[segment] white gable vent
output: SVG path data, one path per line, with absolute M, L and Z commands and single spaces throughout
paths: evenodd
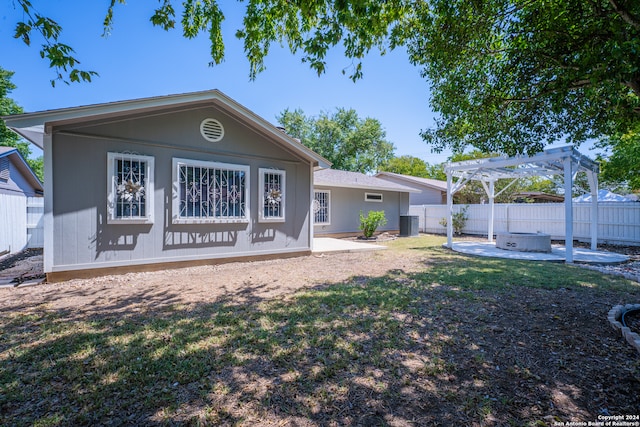
M 200 130 L 202 135 L 204 139 L 210 142 L 218 142 L 222 140 L 224 136 L 224 129 L 222 125 L 217 119 L 207 118 L 202 121 L 200 126 Z

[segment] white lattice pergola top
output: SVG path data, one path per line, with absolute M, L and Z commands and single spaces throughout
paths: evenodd
M 568 158 L 572 161 L 572 171 L 589 171 L 598 173 L 599 169 L 598 164 L 580 153 L 572 145 L 556 148 L 548 149 L 533 156 L 499 157 L 477 159 L 452 163 L 445 166 L 445 172 L 451 171 L 452 176 L 488 182 L 492 180 L 503 179 L 510 179 L 533 176 L 543 176 L 564 174 L 564 161 Z
M 510 179 L 514 182 L 521 177 L 564 175 L 565 205 L 565 224 L 566 262 L 573 263 L 573 218 L 571 194 L 574 180 L 577 173 L 586 172 L 592 196 L 591 225 L 591 248 L 595 250 L 597 245 L 597 220 L 598 164 L 580 153 L 572 145 L 562 147 L 552 148 L 532 156 L 500 157 L 479 159 L 450 163 L 444 166 L 447 177 L 447 200 L 448 210 L 447 233 L 447 246 L 452 247 L 452 235 L 453 195 L 462 188 L 470 180 L 480 181 L 489 198 L 490 210 L 490 216 L 488 230 L 488 240 L 493 241 L 493 232 L 494 212 L 493 205 L 495 197 L 494 184 L 498 179 Z M 459 178 L 454 184 L 452 177 Z M 512 185 L 510 184 L 500 192 Z

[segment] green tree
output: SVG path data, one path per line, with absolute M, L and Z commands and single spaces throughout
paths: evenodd
M 446 181 L 447 179 L 446 172 L 445 174 L 444 167 L 445 163 L 435 164 L 426 163 L 427 173 L 426 178 L 437 179 L 437 180 Z
M 542 192 L 542 193 L 559 195 L 561 188 L 557 182 L 546 177 L 534 176 L 535 177 L 530 177 L 525 180 L 525 185 L 522 191 Z
M 402 155 L 404 156 L 390 158 L 387 162 L 380 166 L 379 171 L 383 171 L 406 175 L 418 177 L 428 177 L 429 172 L 427 169 L 427 163 L 419 158 L 407 155 Z
M 6 127 L 5 121 L 0 119 L 0 146 L 16 147 L 20 153 L 27 161 L 40 180 L 43 181 L 43 161 L 42 157 L 35 159 L 30 158 L 31 153 L 30 144 L 22 139 L 15 133 Z M 16 87 L 11 81 L 14 72 L 6 70 L 0 67 L 0 116 L 18 114 L 23 112 L 22 108 L 17 105 L 13 99 L 8 96 Z
M 386 140 L 386 133 L 378 120 L 371 118 L 360 119 L 354 109 L 345 109 L 339 108 L 332 114 L 324 112 L 317 117 L 307 117 L 302 110 L 298 109 L 291 111 L 287 109 L 277 117 L 278 122 L 283 126 L 288 134 L 299 139 L 303 144 L 332 162 L 333 168 L 342 170 L 366 173 L 375 171 L 393 156 L 394 145 Z
M 602 172 L 601 177 L 604 183 L 609 184 L 610 188 L 616 186 L 611 184 L 611 180 L 615 183 L 626 182 L 631 190 L 640 190 L 640 125 L 634 129 L 624 134 L 617 134 L 609 138 L 605 143 L 612 149 L 612 153 L 607 159 L 600 162 Z
M 23 112 L 22 108 L 17 105 L 14 100 L 7 96 L 17 87 L 10 81 L 15 72 L 6 70 L 0 67 L 0 116 L 6 115 L 19 114 Z M 0 143 L 4 146 L 8 146 L 17 147 L 23 155 L 27 154 L 29 148 L 28 143 L 21 142 L 19 136 L 6 127 L 5 121 L 0 120 Z
M 235 35 L 244 42 L 244 50 L 250 65 L 249 74 L 252 79 L 265 68 L 264 60 L 268 54 L 272 44 L 286 44 L 293 53 L 302 52 L 302 59 L 320 74 L 324 72 L 326 65 L 324 58 L 328 50 L 342 42 L 345 56 L 356 59 L 351 76 L 354 80 L 362 76 L 361 59 L 373 48 L 383 52 L 387 49 L 389 33 L 398 25 L 398 21 L 410 8 L 409 2 L 401 0 L 381 2 L 377 0 L 360 0 L 356 2 L 328 1 L 247 0 L 243 25 Z M 15 27 L 14 36 L 31 45 L 33 39 L 41 40 L 40 55 L 48 61 L 55 72 L 55 78 L 51 80 L 53 86 L 57 81 L 70 82 L 90 81 L 98 73 L 79 68 L 80 63 L 72 47 L 62 42 L 63 38 L 62 27 L 53 18 L 40 14 L 33 0 L 16 0 L 13 4 L 20 9 L 24 17 Z M 150 10 L 150 22 L 156 26 L 168 31 L 180 25 L 185 38 L 194 38 L 201 33 L 206 33 L 210 41 L 210 65 L 222 63 L 225 47 L 222 35 L 222 24 L 225 18 L 222 8 L 232 3 L 213 0 L 185 0 L 181 2 L 170 0 L 159 0 L 158 6 Z M 114 18 L 118 4 L 125 4 L 126 0 L 110 0 L 105 12 L 103 34 L 107 37 L 113 30 Z
M 338 0 L 313 1 L 247 0 L 243 25 L 236 35 L 243 41 L 251 79 L 265 68 L 264 61 L 273 43 L 284 45 L 320 74 L 326 70 L 326 52 L 341 45 L 346 57 L 355 60 L 349 76 L 355 80 L 363 76 L 361 59 L 372 51 L 383 53 L 399 46 L 406 46 L 412 63 L 421 68 L 431 87 L 431 106 L 439 115 L 436 128 L 422 131 L 422 137 L 437 150 L 448 148 L 460 153 L 470 146 L 485 152 L 513 154 L 538 152 L 548 144 L 561 139 L 577 144 L 589 139 L 623 135 L 637 128 L 640 117 L 640 2 L 625 0 L 592 1 L 574 0 L 530 1 L 500 0 L 473 1 L 463 0 L 360 0 L 353 2 Z M 52 19 L 39 14 L 29 0 L 15 0 L 26 18 L 16 26 L 15 35 L 29 44 L 38 35 L 43 41 L 40 53 L 57 72 L 55 81 L 89 81 L 95 72 L 79 70 L 72 49 L 61 42 L 62 28 Z M 179 12 L 183 34 L 190 39 L 202 32 L 209 34 L 211 63 L 220 63 L 225 56 L 221 28 L 224 17 L 221 0 L 183 0 Z M 178 21 L 174 0 L 162 0 L 150 14 L 151 23 L 166 30 L 174 28 Z M 115 6 L 125 0 L 110 0 L 104 23 L 105 34 L 111 32 Z
M 411 21 L 412 33 L 405 38 L 412 62 L 422 68 L 424 76 L 431 81 L 432 107 L 441 114 L 436 128 L 424 131 L 422 136 L 437 149 L 450 148 L 458 152 L 471 145 L 485 152 L 513 154 L 539 152 L 545 145 L 564 138 L 569 142 L 578 144 L 587 140 L 627 130 L 640 119 L 640 69 L 638 58 L 640 47 L 640 2 L 618 0 L 602 1 L 563 0 L 537 1 L 492 0 L 477 2 L 462 0 L 432 0 L 417 3 Z

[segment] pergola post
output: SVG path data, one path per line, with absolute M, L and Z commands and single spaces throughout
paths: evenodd
M 573 263 L 573 213 L 572 190 L 573 185 L 572 164 L 572 160 L 570 156 L 566 156 L 563 163 L 564 169 L 564 187 L 565 221 L 565 244 L 566 254 L 565 263 Z
M 447 247 L 452 248 L 453 229 L 452 220 L 453 215 L 452 208 L 453 203 L 452 186 L 452 175 L 450 171 L 447 171 Z
M 590 226 L 591 226 L 590 232 L 591 236 L 591 250 L 597 250 L 597 243 L 598 221 L 598 175 L 590 170 L 587 174 L 591 195 L 591 222 Z
M 489 208 L 490 212 L 489 216 L 488 233 L 488 242 L 493 242 L 494 228 L 494 216 L 495 212 L 494 210 L 495 188 L 495 181 L 491 180 L 489 183 Z

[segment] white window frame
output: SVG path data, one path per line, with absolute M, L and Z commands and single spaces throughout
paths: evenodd
M 246 165 L 240 165 L 227 163 L 178 158 L 173 158 L 172 165 L 172 224 L 179 224 L 225 223 L 248 223 L 250 220 L 250 167 Z M 244 179 L 244 190 L 242 196 L 244 203 L 244 216 L 220 217 L 213 216 L 197 217 L 180 216 L 180 186 L 179 179 L 181 166 L 210 169 L 215 170 L 223 170 L 235 172 L 242 172 L 245 174 Z
M 153 223 L 154 205 L 154 157 L 143 155 L 125 153 L 107 152 L 107 224 L 140 224 Z M 145 212 L 144 216 L 117 217 L 118 189 L 116 164 L 118 160 L 146 163 L 146 175 L 143 183 L 136 182 L 136 184 L 142 184 L 144 189 L 143 195 L 138 197 L 144 197 Z M 136 196 L 131 197 L 136 198 Z
M 383 194 L 381 193 L 375 193 L 365 192 L 365 195 L 364 200 L 367 202 L 383 203 Z M 374 196 L 375 198 L 370 199 L 369 196 Z M 377 198 L 378 196 L 379 198 L 379 199 Z
M 331 190 L 314 190 L 314 200 L 312 206 L 312 213 L 313 217 L 314 225 L 331 225 Z M 326 222 L 316 222 L 316 211 L 318 203 L 316 196 L 318 193 L 326 193 L 325 202 L 326 200 Z
M 270 222 L 285 222 L 286 190 L 286 171 L 266 168 L 259 168 L 259 189 L 258 193 L 259 203 L 258 221 L 267 223 Z M 280 185 L 279 192 L 279 199 L 277 202 L 273 201 L 272 203 L 277 204 L 280 215 L 275 215 L 264 212 L 269 210 L 269 204 L 268 199 L 270 198 L 269 189 L 266 188 L 267 184 L 265 178 L 269 175 L 274 175 L 279 176 L 279 181 Z

